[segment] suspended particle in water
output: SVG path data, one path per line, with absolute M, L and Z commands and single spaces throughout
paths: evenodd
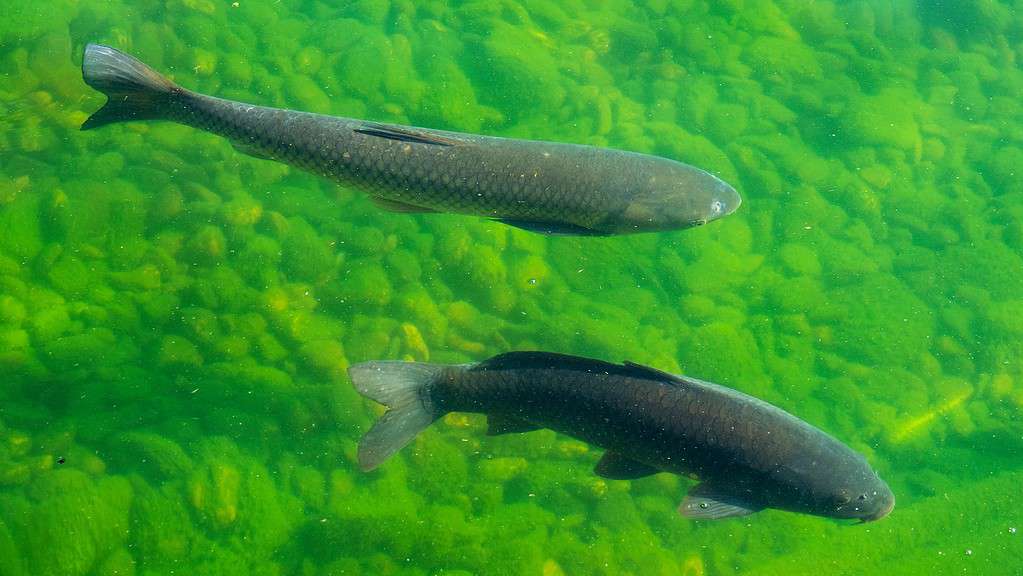
M 1015 527 L 1009 527 L 1008 531 L 1009 531 L 1010 534 L 1016 534 L 1017 530 L 1017 528 Z
M 966 548 L 965 553 L 967 556 L 971 556 L 973 553 L 972 549 L 967 549 Z
M 57 458 L 57 463 L 61 465 L 65 463 L 66 461 L 65 457 L 61 456 Z
M 535 285 L 537 282 L 536 278 L 531 278 L 528 280 L 528 284 L 533 285 Z

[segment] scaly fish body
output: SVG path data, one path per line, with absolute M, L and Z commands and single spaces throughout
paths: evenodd
M 742 201 L 734 189 L 716 177 L 698 168 L 655 156 L 582 145 L 501 138 L 378 123 L 251 105 L 197 94 L 173 84 L 136 59 L 106 46 L 88 45 L 83 63 L 85 82 L 111 96 L 107 104 L 82 125 L 84 130 L 124 120 L 163 119 L 179 122 L 229 138 L 242 151 L 296 166 L 369 193 L 383 207 L 398 211 L 449 212 L 489 217 L 538 232 L 603 235 L 678 229 L 699 225 L 733 212 Z
M 417 364 L 372 362 L 351 367 L 350 374 L 359 391 L 393 407 L 360 444 L 360 462 L 370 469 L 394 452 L 388 415 L 413 407 L 428 413 L 432 418 L 453 411 L 487 413 L 492 433 L 516 432 L 539 428 L 552 429 L 606 449 L 596 473 L 611 478 L 635 478 L 659 472 L 694 475 L 702 482 L 691 491 L 680 507 L 681 514 L 695 518 L 716 518 L 748 514 L 768 507 L 833 517 L 872 520 L 885 516 L 895 503 L 889 488 L 874 472 L 863 457 L 823 431 L 770 404 L 728 388 L 631 364 L 619 365 L 583 358 L 545 353 L 509 353 L 472 366 L 434 366 L 432 372 Z M 420 382 L 411 401 L 377 394 L 381 387 L 414 380 Z M 420 370 L 418 378 L 403 378 L 411 370 Z

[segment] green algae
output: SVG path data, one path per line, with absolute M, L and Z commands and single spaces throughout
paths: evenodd
M 167 3 L 61 2 L 15 8 L 0 25 L 0 173 L 0 574 L 152 574 L 174 572 L 234 574 L 777 574 L 827 568 L 836 573 L 1002 573 L 1019 551 L 1016 519 L 1023 380 L 1020 322 L 1023 228 L 1018 10 L 1003 2 L 726 2 L 483 2 L 225 3 L 179 0 Z M 673 511 L 690 481 L 664 475 L 633 482 L 602 481 L 591 473 L 598 451 L 547 432 L 486 438 L 481 418 L 451 414 L 374 474 L 357 471 L 354 444 L 380 410 L 359 399 L 344 376 L 347 364 L 375 358 L 470 363 L 518 347 L 637 361 L 727 384 L 774 402 L 837 436 L 867 456 L 898 494 L 894 515 L 861 529 L 775 511 L 719 525 L 686 522 Z M 245 101 L 449 129 L 597 144 L 664 155 L 709 169 L 741 188 L 745 205 L 726 220 L 686 232 L 613 239 L 549 238 L 468 217 L 384 213 L 358 194 L 283 166 L 238 154 L 220 139 L 168 124 L 133 124 L 80 134 L 76 127 L 102 100 L 82 83 L 77 68 L 85 41 L 103 41 L 136 53 L 187 87 Z

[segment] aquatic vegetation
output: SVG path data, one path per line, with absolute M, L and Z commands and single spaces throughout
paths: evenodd
M 1023 260 L 1019 14 L 1008 1 L 789 2 L 614 1 L 598 3 L 393 1 L 256 3 L 191 0 L 141 4 L 58 1 L 10 7 L 0 24 L 0 484 L 0 574 L 151 574 L 167 572 L 242 574 L 788 574 L 813 566 L 841 573 L 1001 573 L 1018 555 L 1018 464 L 1023 406 L 1019 305 Z M 891 484 L 899 505 L 885 522 L 856 529 L 769 511 L 754 522 L 709 526 L 678 520 L 675 510 L 686 479 L 599 480 L 590 472 L 599 454 L 548 432 L 485 438 L 482 418 L 445 418 L 381 470 L 366 476 L 355 469 L 355 443 L 377 414 L 352 391 L 343 373 L 349 363 L 385 358 L 448 363 L 476 361 L 509 349 L 542 349 L 639 362 L 728 384 L 782 406 L 863 452 Z M 458 216 L 385 214 L 361 196 L 284 166 L 243 156 L 216 138 L 167 124 L 133 125 L 84 134 L 76 129 L 103 99 L 82 84 L 79 66 L 85 42 L 104 42 L 136 53 L 184 85 L 227 98 L 443 129 L 586 143 L 663 155 L 709 168 L 736 186 L 746 200 L 739 212 L 710 227 L 643 238 L 587 239 L 543 236 Z

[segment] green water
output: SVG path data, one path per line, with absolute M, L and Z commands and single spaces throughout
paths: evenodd
M 441 575 L 1023 574 L 1023 177 L 1023 3 L 994 1 L 598 0 L 396 1 L 56 0 L 39 4 L 0 0 L 0 354 L 0 576 L 217 574 L 232 575 Z M 639 362 L 725 384 L 770 401 L 837 436 L 867 457 L 898 496 L 891 516 L 861 526 L 776 511 L 714 523 L 683 520 L 674 511 L 691 481 L 663 474 L 632 482 L 601 480 L 590 472 L 600 451 L 549 431 L 485 438 L 483 417 L 450 414 L 373 474 L 357 470 L 354 446 L 381 410 L 353 392 L 344 370 L 351 363 L 384 357 L 467 363 L 513 349 L 540 349 Z M 744 195 L 739 212 L 697 230 L 605 239 L 539 236 L 468 216 L 385 214 L 361 195 L 279 164 L 242 156 L 217 137 L 169 124 L 120 125 L 82 134 L 76 128 L 104 99 L 82 83 L 78 66 L 85 42 L 103 42 L 135 54 L 191 89 L 248 102 L 446 129 L 604 145 L 672 157 L 717 172 Z

